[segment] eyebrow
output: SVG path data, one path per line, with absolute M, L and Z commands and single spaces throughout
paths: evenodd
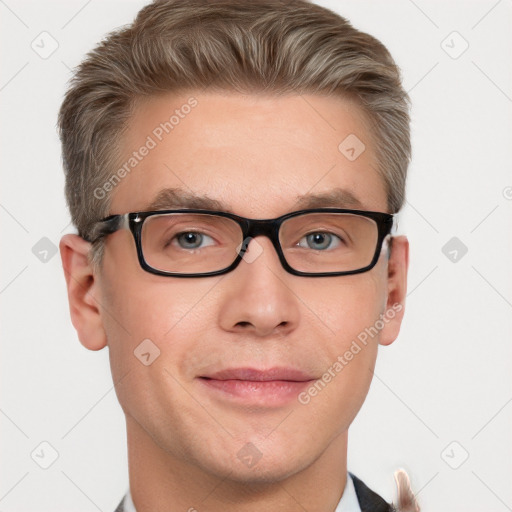
M 160 191 L 155 197 L 144 209 L 144 211 L 154 211 L 178 208 L 190 208 L 221 211 L 233 213 L 229 205 L 225 204 L 221 201 L 202 195 L 197 195 L 189 192 L 181 188 L 167 188 Z M 295 209 L 307 209 L 327 207 L 348 208 L 355 209 L 364 209 L 362 202 L 350 191 L 338 187 L 323 193 L 298 195 L 294 205 Z
M 220 201 L 210 198 L 204 195 L 197 195 L 189 192 L 181 188 L 167 188 L 160 191 L 155 197 L 143 210 L 147 211 L 180 208 L 190 208 L 225 211 L 231 213 L 231 209 Z
M 358 209 L 364 209 L 363 204 L 353 193 L 348 190 L 337 187 L 325 193 L 313 194 L 306 194 L 298 197 L 296 204 L 299 208 L 303 209 L 327 207 L 347 208 Z

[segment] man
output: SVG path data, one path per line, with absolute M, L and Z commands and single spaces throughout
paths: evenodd
M 65 234 L 60 244 L 72 320 L 82 344 L 93 351 L 108 346 L 115 390 L 126 417 L 130 488 L 117 509 L 137 512 L 173 510 L 204 511 L 382 511 L 394 509 L 347 469 L 348 429 L 368 393 L 379 345 L 389 345 L 397 338 L 404 311 L 409 244 L 404 236 L 392 236 L 393 216 L 402 206 L 410 152 L 408 102 L 396 66 L 383 45 L 332 12 L 305 1 L 166 0 L 143 7 L 133 24 L 113 33 L 88 55 L 76 72 L 59 113 L 68 205 L 79 235 Z

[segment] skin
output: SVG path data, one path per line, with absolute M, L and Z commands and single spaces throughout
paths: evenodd
M 290 275 L 282 267 L 268 237 L 257 237 L 248 250 L 257 242 L 263 251 L 253 262 L 243 261 L 232 273 L 204 278 L 171 278 L 153 275 L 140 268 L 131 232 L 123 229 L 107 237 L 102 269 L 96 275 L 86 259 L 90 244 L 72 233 L 61 238 L 60 249 L 67 284 L 71 318 L 83 346 L 95 351 L 108 346 L 117 396 L 126 416 L 131 494 L 138 512 L 171 510 L 226 511 L 296 510 L 321 511 L 334 510 L 343 492 L 346 479 L 348 429 L 364 401 L 371 382 L 379 345 L 389 345 L 397 338 L 404 308 L 305 406 L 294 400 L 280 407 L 245 406 L 206 390 L 197 376 L 223 368 L 293 366 L 319 378 L 348 349 L 357 336 L 396 304 L 404 305 L 408 262 L 408 240 L 403 236 L 394 238 L 390 258 L 384 250 L 373 270 L 357 275 L 315 278 Z M 362 109 L 347 99 L 310 95 L 269 96 L 191 91 L 149 98 L 137 108 L 121 143 L 126 156 L 141 146 L 157 125 L 194 95 L 199 104 L 114 188 L 110 214 L 142 210 L 163 187 L 181 187 L 223 202 L 236 214 L 253 218 L 273 218 L 297 209 L 298 195 L 327 192 L 338 186 L 351 192 L 367 210 L 388 212 L 384 182 L 378 173 L 373 141 Z M 337 148 L 348 134 L 356 134 L 367 148 L 355 161 L 349 161 Z M 147 337 L 160 349 L 160 356 L 149 366 L 142 365 L 132 352 Z M 249 442 L 263 455 L 252 468 L 241 462 L 236 453 Z

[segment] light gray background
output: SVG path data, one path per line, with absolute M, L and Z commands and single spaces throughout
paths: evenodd
M 404 0 L 386 1 L 328 1 L 318 2 L 349 18 L 355 26 L 380 38 L 397 60 L 413 102 L 412 121 L 414 154 L 408 185 L 408 201 L 401 217 L 400 231 L 410 236 L 411 260 L 405 320 L 399 339 L 390 347 L 381 347 L 373 383 L 366 402 L 350 430 L 348 468 L 389 501 L 396 497 L 392 472 L 401 466 L 407 470 L 424 511 L 512 511 L 511 468 L 512 397 L 511 374 L 511 309 L 512 157 L 511 0 L 449 1 Z M 0 294 L 2 313 L 1 397 L 0 406 L 1 450 L 0 511 L 112 511 L 127 488 L 127 464 L 123 415 L 115 396 L 110 375 L 107 350 L 92 353 L 81 347 L 70 321 L 60 255 L 40 252 L 57 245 L 63 233 L 73 231 L 65 204 L 56 117 L 71 70 L 109 30 L 130 22 L 145 1 L 0 1 L 1 67 L 0 89 L 1 129 L 1 167 L 0 214 L 3 237 Z M 30 45 L 51 48 L 46 31 L 59 43 L 56 51 L 44 60 Z M 43 441 L 49 442 L 59 457 L 47 470 L 38 465 L 51 462 L 51 449 Z M 441 250 L 452 237 L 457 237 L 456 246 Z M 461 243 L 469 250 L 462 258 Z

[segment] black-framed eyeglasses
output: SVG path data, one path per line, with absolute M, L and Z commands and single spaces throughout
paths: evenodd
M 182 209 L 134 212 L 109 216 L 95 224 L 89 241 L 93 242 L 123 228 L 129 229 L 134 237 L 139 263 L 144 270 L 154 274 L 173 277 L 204 277 L 224 274 L 236 268 L 242 259 L 250 262 L 259 255 L 248 250 L 250 240 L 258 236 L 265 236 L 270 239 L 285 270 L 294 275 L 315 277 L 348 275 L 365 272 L 373 268 L 378 261 L 384 241 L 391 231 L 394 215 L 381 212 L 331 208 L 317 208 L 292 212 L 274 219 L 250 219 L 226 212 L 198 209 Z M 256 245 L 254 251 L 261 251 L 261 246 Z

